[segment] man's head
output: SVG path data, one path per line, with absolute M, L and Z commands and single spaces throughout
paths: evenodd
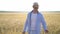
M 39 6 L 37 2 L 34 2 L 33 5 L 33 9 L 38 10 Z

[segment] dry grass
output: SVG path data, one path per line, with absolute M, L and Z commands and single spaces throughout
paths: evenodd
M 12 13 L 8 14 L 7 13 L 5 14 L 0 14 L 0 34 L 21 34 L 21 33 L 23 29 L 26 18 L 27 14 L 25 13 L 14 13 L 10 14 Z M 43 13 L 45 19 L 48 27 L 49 33 L 47 34 L 60 34 L 60 14 L 59 13 L 55 14 L 57 13 L 47 13 L 45 14 Z M 42 29 L 42 34 L 44 34 L 44 31 Z

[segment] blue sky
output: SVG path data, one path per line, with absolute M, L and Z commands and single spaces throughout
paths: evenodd
M 38 2 L 39 4 L 39 11 L 60 11 L 60 0 L 0 0 L 0 11 L 31 11 L 33 9 L 32 6 L 34 2 Z

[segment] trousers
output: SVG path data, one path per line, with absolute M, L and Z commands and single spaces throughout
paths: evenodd
M 30 30 L 32 31 L 28 32 L 28 34 L 40 34 L 40 32 L 34 30 Z

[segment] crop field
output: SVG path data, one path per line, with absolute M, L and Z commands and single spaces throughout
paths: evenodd
M 23 12 L 17 13 L 5 13 L 7 12 L 3 13 L 4 12 L 0 13 L 0 34 L 22 34 L 24 25 L 25 23 L 26 18 L 27 14 L 28 13 Z M 49 32 L 48 34 L 60 34 L 60 12 L 46 12 L 48 13 L 44 12 L 43 14 L 46 21 Z M 45 34 L 43 30 L 43 27 L 41 33 L 44 34 Z

